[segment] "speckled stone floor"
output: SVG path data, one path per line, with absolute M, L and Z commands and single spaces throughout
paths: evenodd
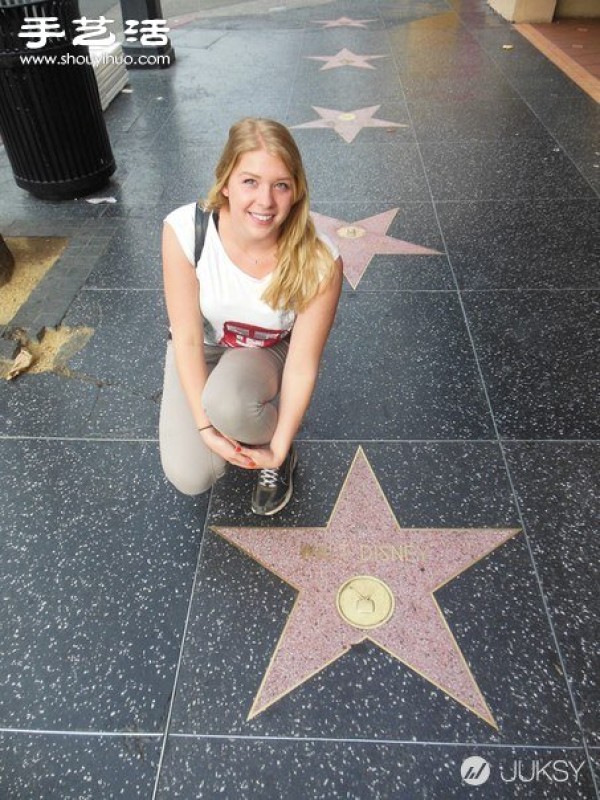
M 27 375 L 0 386 L 0 633 L 0 799 L 5 800 L 330 799 L 479 798 L 597 798 L 600 767 L 598 562 L 600 200 L 599 107 L 481 0 L 332 1 L 280 5 L 234 17 L 226 8 L 205 18 L 191 13 L 170 33 L 178 61 L 170 70 L 130 72 L 130 87 L 105 112 L 118 169 L 105 191 L 116 203 L 40 202 L 15 186 L 5 151 L 0 150 L 0 230 L 4 235 L 67 235 L 71 243 L 38 292 L 12 321 L 26 328 L 60 324 L 91 326 L 95 333 L 64 374 Z M 204 498 L 179 497 L 162 476 L 156 445 L 165 335 L 159 252 L 161 220 L 169 210 L 204 194 L 229 124 L 246 114 L 276 117 L 292 127 L 306 162 L 316 219 L 341 245 L 348 274 L 315 396 L 299 436 L 295 497 L 281 515 L 266 520 L 249 512 L 250 474 L 232 471 Z

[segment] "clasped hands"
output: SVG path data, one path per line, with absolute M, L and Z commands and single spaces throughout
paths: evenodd
M 200 434 L 208 448 L 233 465 L 247 469 L 265 469 L 279 467 L 285 459 L 285 454 L 281 455 L 274 452 L 270 446 L 251 446 L 242 444 L 211 427 L 204 430 Z

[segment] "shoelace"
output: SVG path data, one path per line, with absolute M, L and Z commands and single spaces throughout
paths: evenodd
M 267 488 L 275 488 L 277 484 L 277 480 L 279 476 L 279 468 L 267 468 L 260 470 L 259 480 L 259 484 Z

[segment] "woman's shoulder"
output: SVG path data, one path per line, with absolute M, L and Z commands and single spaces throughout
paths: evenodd
M 195 212 L 196 202 L 192 202 L 178 207 L 170 212 L 164 217 L 163 221 L 169 224 L 174 228 L 179 225 L 188 223 L 194 220 Z
M 163 220 L 174 231 L 180 246 L 189 262 L 194 264 L 195 221 L 195 211 L 196 203 L 192 202 L 179 207 L 170 212 Z

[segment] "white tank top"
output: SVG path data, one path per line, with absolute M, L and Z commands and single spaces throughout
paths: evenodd
M 250 276 L 233 263 L 225 251 L 211 214 L 201 255 L 195 268 L 200 287 L 199 301 L 204 323 L 204 340 L 206 344 L 228 347 L 270 347 L 289 335 L 295 320 L 295 312 L 275 310 L 262 301 L 261 297 L 271 280 L 272 272 L 260 279 Z M 190 263 L 194 264 L 195 230 L 195 202 L 180 207 L 169 214 L 164 220 L 173 230 L 183 251 Z M 339 255 L 339 251 L 327 237 L 319 232 L 319 237 L 328 247 L 335 260 Z

